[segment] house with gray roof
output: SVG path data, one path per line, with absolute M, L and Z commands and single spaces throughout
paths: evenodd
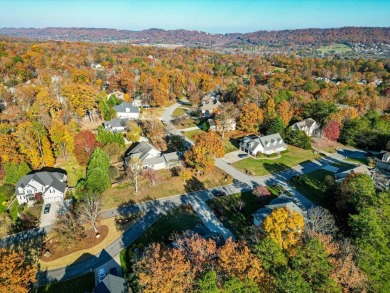
M 124 278 L 110 274 L 108 274 L 101 282 L 97 284 L 93 291 L 95 293 L 125 293 L 129 292 L 127 286 L 126 280 Z
M 132 157 L 140 160 L 144 168 L 149 168 L 154 170 L 169 169 L 180 164 L 180 159 L 177 153 L 178 152 L 162 153 L 153 146 L 148 143 L 143 141 L 135 145 L 134 148 L 132 145 L 130 148 L 125 154 L 124 161 L 124 167 L 127 168 L 131 162 Z
M 253 221 L 254 225 L 262 229 L 262 224 L 265 219 L 271 214 L 274 209 L 286 207 L 292 212 L 294 211 L 303 216 L 305 216 L 306 212 L 304 211 L 294 203 L 293 198 L 284 194 L 281 194 L 280 196 L 274 199 L 269 203 L 271 204 L 266 205 L 262 208 L 259 209 L 256 213 L 252 215 L 253 217 Z
M 67 189 L 67 181 L 68 179 L 66 175 L 58 172 L 37 172 L 33 174 L 29 174 L 24 176 L 20 179 L 16 185 L 15 193 L 19 204 L 32 204 L 41 199 L 46 203 L 62 201 L 64 199 Z
M 222 103 L 218 100 L 220 96 L 213 92 L 209 94 L 202 98 L 201 103 L 199 106 L 199 110 L 204 117 L 209 118 L 214 116 L 218 108 L 221 104 Z
M 128 119 L 115 118 L 104 122 L 103 125 L 106 131 L 117 132 L 122 132 L 126 131 L 126 125 L 129 120 L 130 119 Z
M 307 119 L 297 122 L 292 125 L 292 129 L 295 130 L 301 130 L 305 132 L 308 136 L 316 136 L 320 134 L 320 126 L 315 120 L 311 118 L 307 118 Z
M 365 165 L 360 165 L 351 169 L 335 174 L 335 176 L 336 182 L 340 183 L 349 175 L 354 173 L 358 173 L 365 174 L 371 177 L 372 174 L 371 173 L 370 169 Z
M 262 153 L 268 155 L 281 152 L 286 150 L 287 146 L 284 142 L 279 133 L 269 135 L 265 136 L 259 136 L 253 135 L 247 136 L 241 140 L 240 145 L 240 150 L 244 151 L 253 156 L 255 156 L 259 153 Z
M 116 105 L 112 108 L 116 111 L 117 115 L 118 118 L 137 119 L 139 119 L 140 112 L 140 108 L 139 107 L 135 107 L 132 103 L 127 102 L 123 102 L 119 105 Z

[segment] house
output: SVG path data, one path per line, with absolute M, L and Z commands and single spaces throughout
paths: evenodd
M 253 217 L 253 221 L 254 225 L 260 228 L 261 230 L 263 221 L 270 215 L 275 208 L 278 208 L 287 207 L 291 212 L 294 211 L 303 216 L 305 216 L 306 212 L 304 211 L 294 203 L 293 198 L 288 196 L 284 194 L 281 194 L 280 196 L 274 199 L 269 203 L 271 204 L 266 205 L 262 208 L 259 209 L 256 213 L 252 215 Z
M 262 153 L 268 155 L 281 152 L 286 150 L 287 146 L 284 142 L 279 133 L 268 135 L 263 137 L 254 135 L 248 136 L 243 139 L 240 143 L 240 150 L 244 151 L 253 156 L 255 156 L 259 153 Z
M 199 111 L 201 112 L 204 117 L 208 118 L 213 117 L 217 109 L 221 104 L 218 99 L 219 95 L 218 97 L 215 93 L 212 93 L 202 98 L 201 103 L 199 107 Z
M 236 130 L 236 122 L 232 117 L 231 119 L 227 121 L 228 122 L 224 125 L 223 129 L 221 125 L 217 125 L 215 119 L 208 119 L 208 123 L 211 131 L 220 131 L 224 130 L 225 131 L 227 132 Z
M 376 189 L 377 188 L 380 190 L 385 191 L 390 189 L 390 162 L 386 162 L 378 160 L 376 163 L 375 168 L 372 173 L 373 173 L 373 178 Z
M 104 122 L 103 124 L 106 131 L 117 132 L 122 132 L 126 131 L 126 125 L 129 120 L 128 119 L 114 118 L 114 119 Z
M 135 147 L 131 147 L 125 154 L 124 161 L 124 165 L 126 169 L 129 163 L 132 158 L 136 158 L 140 160 L 144 168 L 149 168 L 154 170 L 169 169 L 180 164 L 180 160 L 178 154 L 175 152 L 167 153 L 163 154 L 153 146 L 145 142 L 139 142 Z
M 101 282 L 97 284 L 93 291 L 95 293 L 125 293 L 129 292 L 127 286 L 126 280 L 124 278 L 110 274 L 108 274 Z
M 387 152 L 383 154 L 382 159 L 383 162 L 390 162 L 390 152 Z
M 32 174 L 26 175 L 21 178 L 16 185 L 15 193 L 19 204 L 31 204 L 37 201 L 43 199 L 44 203 L 62 201 L 65 196 L 67 188 L 67 180 L 68 180 L 66 175 L 58 172 L 48 172 L 39 172 Z
M 336 182 L 342 182 L 349 174 L 356 173 L 360 173 L 368 175 L 371 177 L 371 172 L 366 165 L 360 165 L 348 170 L 335 174 L 335 178 Z
M 146 99 L 141 98 L 141 96 L 139 96 L 133 99 L 133 106 L 143 108 L 149 108 L 150 106 L 150 102 L 147 102 Z
M 292 125 L 292 129 L 295 130 L 301 130 L 305 132 L 308 136 L 315 136 L 319 134 L 320 130 L 320 125 L 314 120 L 310 118 L 307 118 L 307 119 L 297 122 Z
M 115 105 L 113 108 L 117 113 L 117 117 L 120 118 L 135 119 L 139 119 L 140 111 L 139 107 L 136 107 L 132 105 L 134 104 L 127 102 L 123 102 L 119 105 Z

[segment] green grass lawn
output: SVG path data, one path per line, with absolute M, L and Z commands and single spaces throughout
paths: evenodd
M 185 109 L 180 107 L 180 108 L 175 109 L 172 115 L 172 116 L 176 118 L 177 117 L 184 115 L 187 111 L 189 109 Z
M 170 235 L 174 232 L 180 233 L 186 230 L 191 229 L 197 224 L 200 223 L 200 220 L 194 211 L 190 208 L 179 207 L 174 209 L 170 212 L 159 219 L 148 229 L 130 246 L 123 250 L 120 254 L 120 258 L 122 267 L 124 271 L 125 276 L 129 274 L 131 271 L 133 252 L 136 247 L 141 249 L 147 246 L 153 242 L 160 242 L 169 243 L 169 239 Z
M 63 162 L 55 165 L 56 168 L 60 168 L 66 170 L 68 178 L 68 186 L 73 187 L 71 186 L 76 186 L 78 180 L 85 177 L 85 171 L 86 173 L 85 167 L 79 165 L 75 159 L 72 159 L 68 162 Z
M 19 205 L 17 200 L 16 199 L 10 208 L 10 216 L 14 222 L 15 221 L 16 221 L 18 217 L 18 209 Z
M 185 136 L 191 140 L 194 140 L 194 136 L 199 134 L 203 133 L 203 130 L 199 129 L 195 129 L 197 130 L 192 130 L 183 132 L 184 136 Z
M 324 180 L 327 175 L 334 176 L 332 172 L 321 169 L 311 173 L 301 176 L 304 183 L 300 184 L 295 183 L 293 179 L 289 180 L 289 184 L 306 197 L 314 203 L 318 205 L 321 205 L 325 196 L 325 192 L 327 187 L 327 185 Z
M 225 154 L 226 153 L 232 152 L 238 150 L 238 147 L 234 144 L 233 143 L 230 139 L 230 137 L 229 139 L 228 137 L 223 139 L 223 145 L 225 150 Z
M 92 292 L 94 287 L 95 279 L 93 273 L 88 273 L 79 277 L 65 281 L 46 285 L 38 288 L 37 293 L 51 293 L 49 292 L 56 293 L 77 293 Z
M 296 166 L 301 163 L 319 158 L 322 155 L 318 154 L 314 154 L 312 150 L 306 150 L 302 149 L 289 145 L 288 146 L 287 151 L 282 153 L 280 158 L 276 159 L 258 159 L 248 158 L 234 163 L 231 165 L 242 171 L 246 171 L 252 175 L 261 176 L 266 175 L 272 173 L 276 173 L 292 167 Z
M 2 214 L 7 208 L 8 202 L 8 198 L 6 198 L 6 196 L 0 193 L 0 214 Z
M 321 52 L 323 54 L 328 53 L 332 51 L 333 51 L 336 53 L 343 53 L 352 51 L 352 49 L 348 46 L 344 44 L 330 44 L 332 45 L 322 46 L 318 49 L 317 50 Z
M 365 157 L 366 158 L 348 158 L 345 160 L 353 163 L 362 164 L 368 165 L 369 161 L 369 159 Z
M 200 121 L 195 119 L 189 118 L 185 118 L 187 119 L 182 119 L 178 122 L 179 121 L 174 121 L 173 123 L 177 129 L 184 129 L 192 127 L 197 127 L 199 122 Z

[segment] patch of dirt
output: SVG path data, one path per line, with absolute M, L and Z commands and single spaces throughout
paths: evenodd
M 50 239 L 43 244 L 40 257 L 41 261 L 46 262 L 58 259 L 75 252 L 81 250 L 87 249 L 92 247 L 98 244 L 104 240 L 108 234 L 109 230 L 107 226 L 103 225 L 98 228 L 100 234 L 100 238 L 96 238 L 95 231 L 91 230 L 86 231 L 86 237 L 76 245 L 71 247 L 60 247 L 54 237 Z M 47 257 L 43 256 L 48 249 L 51 255 Z

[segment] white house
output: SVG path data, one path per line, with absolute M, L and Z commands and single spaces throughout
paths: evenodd
M 25 204 L 23 203 L 31 204 L 37 201 L 42 197 L 45 203 L 52 202 L 62 201 L 65 196 L 67 188 L 67 181 L 68 179 L 66 175 L 61 173 L 55 172 L 37 172 L 37 173 L 26 175 L 21 178 L 16 185 L 15 193 L 19 204 Z
M 259 153 L 262 153 L 268 155 L 281 152 L 286 150 L 287 146 L 284 142 L 279 133 L 269 135 L 261 137 L 253 135 L 245 137 L 240 143 L 240 149 L 250 154 L 251 155 L 255 156 Z
M 122 132 L 126 131 L 126 125 L 128 121 L 128 119 L 126 119 L 114 118 L 114 119 L 107 121 L 103 123 L 105 130 L 113 132 Z
M 223 127 L 226 132 L 232 131 L 236 130 L 236 123 L 235 119 L 232 118 L 228 120 Z M 211 131 L 221 131 L 223 130 L 221 125 L 217 125 L 215 119 L 208 119 L 208 123 Z
M 385 152 L 387 153 L 383 154 L 382 159 L 383 162 L 390 162 L 390 152 Z
M 124 161 L 124 165 L 126 169 L 129 163 L 132 158 L 136 158 L 140 160 L 144 168 L 149 168 L 155 170 L 167 169 L 171 168 L 180 164 L 180 159 L 176 152 L 166 153 L 164 154 L 151 145 L 145 142 L 139 142 L 135 147 L 131 147 L 125 154 Z
M 118 118 L 137 119 L 139 119 L 140 111 L 139 107 L 137 107 L 133 106 L 133 104 L 128 102 L 124 102 L 119 105 L 114 106 L 113 109 L 116 111 L 117 115 Z
M 286 207 L 290 210 L 290 212 L 296 211 L 299 215 L 305 216 L 305 212 L 294 203 L 292 198 L 284 194 L 283 194 L 278 197 L 274 199 L 269 203 L 271 204 L 266 205 L 262 208 L 259 209 L 256 213 L 252 215 L 253 217 L 253 224 L 261 229 L 262 229 L 262 224 L 265 219 L 270 215 L 275 208 L 279 208 Z
M 320 130 L 320 125 L 314 120 L 310 118 L 306 118 L 308 119 L 303 120 L 292 125 L 292 129 L 295 130 L 301 130 L 305 132 L 308 136 L 315 136 L 319 134 Z
M 209 118 L 213 116 L 217 110 L 217 109 L 221 104 L 218 99 L 218 95 L 217 97 L 214 92 L 210 94 L 203 97 L 201 103 L 199 107 L 199 111 L 205 116 L 203 117 Z

